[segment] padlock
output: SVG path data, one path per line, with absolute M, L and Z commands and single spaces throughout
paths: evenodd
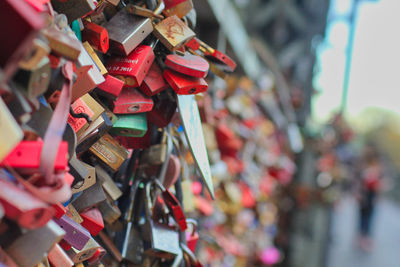
M 24 124 L 28 122 L 30 120 L 31 116 L 32 108 L 30 104 L 20 90 L 16 90 L 12 84 L 11 88 L 13 89 L 13 93 L 7 101 L 7 105 L 11 113 L 12 113 L 14 117 L 19 123 Z
M 187 52 L 182 56 L 175 54 L 170 54 L 166 56 L 165 62 L 165 66 L 179 73 L 194 77 L 200 78 L 204 78 L 207 74 L 209 69 L 209 65 L 207 61 L 199 56 L 193 55 Z
M 86 114 L 92 122 L 96 120 L 104 111 L 104 108 L 94 99 L 88 94 L 86 94 L 76 100 L 71 106 L 73 112 L 77 114 L 82 113 Z M 86 118 L 75 118 L 70 114 L 68 117 L 68 122 L 73 128 L 77 135 L 78 143 L 81 138 L 82 133 L 90 126 Z
M 81 178 L 83 178 L 84 179 L 80 181 L 80 184 L 76 184 L 71 186 L 71 189 L 72 193 L 75 193 L 83 191 L 92 186 L 96 183 L 96 175 L 95 168 L 84 162 L 80 162 L 80 167 L 81 173 L 83 170 L 84 175 L 81 174 Z M 70 170 L 71 174 L 75 177 L 75 176 L 72 172 L 72 167 Z M 70 162 L 70 167 L 71 165 L 71 160 Z
M 157 185 L 157 187 L 161 189 L 162 198 L 169 211 L 172 215 L 179 227 L 181 231 L 185 231 L 187 228 L 186 218 L 184 214 L 183 210 L 179 202 L 175 196 L 167 189 L 164 187 L 158 179 L 154 180 Z
M 115 135 L 121 136 L 138 137 L 143 137 L 147 131 L 147 126 L 146 113 L 140 113 L 136 114 L 131 114 L 117 115 L 118 119 L 116 123 L 114 124 L 112 130 L 109 132 Z
M 29 70 L 21 69 L 17 72 L 14 78 L 19 88 L 25 89 L 26 94 L 29 99 L 33 99 L 44 93 L 47 89 L 49 84 L 51 75 L 50 62 L 48 57 L 43 57 L 39 63 L 33 68 Z
M 100 59 L 96 53 L 93 49 L 91 45 L 87 42 L 84 42 L 83 45 L 85 49 L 88 53 L 95 64 L 95 65 L 98 69 L 102 75 L 106 75 L 108 73 L 107 70 Z
M 189 246 L 183 243 L 180 244 L 180 245 L 182 249 L 184 255 L 184 259 L 186 255 L 188 259 L 187 264 L 189 264 L 185 266 L 198 267 L 203 267 L 203 266 L 196 256 L 194 252 L 189 248 Z
M 142 94 L 138 89 L 134 88 L 123 88 L 122 91 L 118 97 L 113 103 L 113 107 L 112 111 L 116 114 L 131 114 L 147 112 L 152 110 L 154 104 L 151 98 Z
M 91 208 L 95 206 L 101 202 L 106 200 L 106 196 L 104 192 L 100 182 L 98 180 L 94 185 L 83 191 L 77 198 L 72 201 L 72 203 L 78 212 Z
M 153 50 L 157 43 L 157 39 L 149 45 L 140 45 L 133 50 L 130 54 L 125 57 L 115 57 L 111 58 L 107 65 L 107 69 L 110 74 L 125 80 L 125 86 L 130 87 L 136 87 L 140 86 L 149 70 L 155 58 Z
M 89 42 L 91 46 L 98 51 L 104 54 L 108 51 L 109 47 L 109 38 L 107 30 L 101 26 L 97 24 L 84 20 L 84 29 L 82 32 L 82 41 L 85 42 L 85 41 Z
M 145 253 L 148 255 L 170 259 L 174 257 L 179 254 L 180 249 L 179 244 L 179 233 L 172 227 L 168 225 L 157 222 L 152 219 L 152 209 L 151 188 L 154 184 L 151 180 L 146 184 L 145 193 L 145 217 L 146 219 L 144 224 L 142 227 L 144 241 Z
M 152 19 L 156 18 L 159 19 L 163 19 L 164 17 L 163 15 L 157 14 L 152 10 L 140 6 L 129 4 L 126 7 L 128 12 L 131 14 L 132 14 L 148 18 L 152 18 Z
M 202 51 L 206 57 L 208 59 L 216 63 L 222 64 L 226 67 L 229 72 L 233 72 L 235 70 L 237 65 L 234 60 L 232 60 L 229 56 L 222 52 L 218 50 L 211 47 L 205 43 L 200 40 L 198 40 L 200 44 L 200 51 Z
M 83 227 L 67 216 L 65 215 L 58 219 L 53 219 L 65 232 L 65 234 L 63 238 L 66 242 L 76 249 L 80 250 L 84 247 L 91 237 L 89 232 Z
M 170 123 L 173 116 L 176 113 L 177 107 L 176 101 L 171 97 L 167 89 L 166 91 L 164 91 L 159 94 L 153 96 L 154 105 L 152 111 L 148 112 L 148 118 L 150 122 L 156 125 L 161 128 L 165 127 L 166 126 Z
M 44 58 L 48 58 L 48 56 L 50 52 L 50 48 L 45 40 L 38 38 L 36 38 L 33 42 L 31 50 L 31 53 L 29 53 L 20 61 L 19 62 L 19 68 L 27 71 L 37 69 L 40 63 L 41 62 L 42 62 Z
M 17 122 L 15 120 L 7 107 L 0 97 L 0 121 L 2 122 L 0 125 L 0 162 L 16 147 L 23 137 L 23 133 Z
M 76 264 L 80 263 L 89 259 L 95 254 L 97 250 L 101 246 L 92 238 L 91 237 L 83 248 L 78 250 L 78 249 L 73 248 L 67 251 L 67 253 L 74 263 Z
M 128 157 L 128 151 L 124 148 L 118 144 L 119 143 L 108 134 L 106 134 L 102 137 L 95 143 L 90 147 L 89 151 L 97 157 L 110 168 L 116 172 L 122 164 Z
M 155 144 L 151 146 L 147 149 L 143 151 L 140 161 L 141 163 L 141 167 L 149 166 L 150 165 L 154 170 L 153 166 L 155 165 L 159 165 L 163 163 L 167 160 L 168 149 L 167 136 L 165 132 L 164 131 L 163 137 L 160 143 L 159 144 Z
M 79 139 L 78 140 L 78 145 L 76 149 L 76 151 L 78 154 L 84 151 L 86 151 L 105 134 L 110 131 L 113 125 L 109 118 L 105 112 L 103 112 L 96 120 L 91 123 L 90 124 L 88 128 L 81 134 Z
M 107 248 L 107 250 L 114 258 L 118 263 L 122 262 L 122 260 L 123 260 L 120 252 L 118 249 L 107 234 L 105 234 L 103 230 L 99 234 L 99 236 L 103 245 Z
M 144 149 L 150 147 L 151 143 L 151 137 L 150 139 L 151 133 L 151 132 L 148 128 L 148 130 L 144 136 L 142 137 L 136 137 L 118 136 L 117 135 L 116 140 L 118 140 L 120 144 L 126 148 L 127 149 Z
M 168 85 L 164 79 L 162 75 L 162 72 L 160 68 L 156 62 L 153 62 L 148 72 L 139 88 L 142 92 L 148 96 L 152 96 L 157 94 L 168 88 Z
M 53 209 L 49 205 L 38 199 L 29 193 L 23 190 L 16 185 L 3 179 L 0 179 L 0 202 L 5 212 L 5 216 L 10 219 L 15 220 L 20 225 L 28 229 L 34 229 L 39 228 L 45 225 L 52 217 L 54 213 Z
M 122 9 L 109 21 L 104 25 L 109 34 L 110 46 L 110 52 L 121 55 L 127 56 L 153 31 L 153 27 L 150 18 L 144 18 L 137 16 L 131 15 L 127 9 Z M 157 14 L 161 13 L 164 8 L 164 3 L 160 0 L 159 0 L 159 4 L 154 12 Z
M 13 168 L 18 169 L 24 173 L 28 174 L 39 170 L 40 162 L 40 156 L 42 152 L 43 142 L 41 141 L 21 141 L 8 155 L 0 164 L 1 167 L 9 166 Z M 67 167 L 68 163 L 68 146 L 67 142 L 61 142 L 58 148 L 57 155 L 55 159 L 54 168 L 55 171 L 65 171 Z
M 175 71 L 169 69 L 165 69 L 163 73 L 164 78 L 165 78 L 168 83 L 174 90 L 177 94 L 185 95 L 192 94 L 196 94 L 207 91 L 208 86 L 207 82 L 202 78 L 198 78 L 185 75 L 179 73 Z
M 0 7 L 2 11 L 1 24 L 0 32 L 4 35 L 8 37 L 7 42 L 2 42 L 0 46 L 0 68 L 2 69 L 4 77 L 4 81 L 8 80 L 14 73 L 18 66 L 18 62 L 23 58 L 26 52 L 27 52 L 38 32 L 44 25 L 44 20 L 41 14 L 33 9 L 26 1 L 20 0 L 6 0 L 1 2 Z M 10 27 L 11 24 L 14 27 Z
M 110 196 L 113 201 L 115 201 L 122 196 L 122 193 L 111 177 L 101 166 L 97 165 L 96 164 L 95 168 L 98 180 L 99 180 L 102 185 L 105 192 Z
M 50 250 L 48 253 L 48 259 L 52 266 L 57 267 L 71 267 L 75 264 L 73 262 L 63 249 L 57 244 L 55 244 Z
M 50 220 L 45 226 L 34 230 L 29 231 L 19 237 L 12 242 L 5 250 L 6 253 L 14 259 L 18 266 L 26 267 L 30 267 L 35 265 L 39 263 L 45 256 L 48 251 L 57 243 L 61 240 L 66 232 L 61 228 L 54 222 Z
M 12 258 L 1 248 L 0 249 L 0 266 L 9 267 L 18 267 L 18 266 Z
M 57 55 L 64 57 L 67 59 L 77 61 L 82 52 L 81 49 L 81 45 L 78 39 L 73 36 L 71 36 L 60 30 L 55 26 L 51 26 L 41 31 L 49 42 L 49 46 L 52 52 Z
M 60 219 L 65 213 L 66 215 L 67 210 L 66 207 L 65 207 L 60 203 L 55 203 L 57 204 L 53 204 L 52 207 L 54 211 L 54 217 L 58 219 Z
M 192 0 L 163 0 L 165 4 L 165 10 L 162 12 L 167 16 L 171 16 L 175 15 L 180 18 L 182 18 L 188 14 L 193 8 L 193 5 Z
M 96 236 L 104 227 L 104 223 L 100 210 L 96 208 L 92 208 L 81 213 L 80 214 L 83 220 L 84 221 L 80 224 L 84 227 L 89 231 L 92 236 Z
M 103 247 L 99 247 L 96 251 L 92 257 L 87 260 L 88 266 L 88 267 L 92 267 L 99 266 L 102 264 L 101 261 L 103 258 L 107 253 L 107 252 Z
M 96 6 L 93 0 L 66 0 L 68 1 L 60 0 L 51 0 L 51 3 L 55 11 L 59 13 L 64 14 L 67 16 L 69 24 L 70 23 L 71 23 L 75 20 L 82 17 L 96 8 Z
M 121 212 L 118 207 L 118 206 L 114 205 L 116 204 L 107 200 L 98 204 L 97 208 L 101 211 L 103 219 L 108 225 L 111 225 L 117 221 L 121 216 Z
M 173 154 L 171 154 L 170 157 L 164 181 L 163 182 L 163 186 L 168 189 L 169 188 L 173 185 L 175 184 L 179 177 L 181 169 L 181 164 L 179 158 Z
M 89 187 L 82 187 L 85 183 L 85 179 L 88 179 L 89 175 L 91 180 L 92 176 L 89 174 L 89 170 L 83 165 L 83 162 L 76 158 L 76 155 L 72 155 L 74 156 L 70 159 L 69 164 L 70 169 L 69 171 L 72 176 L 74 176 L 74 181 L 71 188 L 72 192 L 75 193 L 82 191 Z
M 137 179 L 131 186 L 129 194 L 129 203 L 124 218 L 124 229 L 122 232 L 125 234 L 120 236 L 124 240 L 119 240 L 118 244 L 122 245 L 121 250 L 121 255 L 123 260 L 136 265 L 142 265 L 144 258 L 144 244 L 142 238 L 141 233 L 138 228 L 138 224 L 139 220 L 138 216 L 141 209 L 140 204 L 144 204 L 139 202 L 141 194 L 139 193 L 141 180 Z
M 67 210 L 66 215 L 73 220 L 79 224 L 81 224 L 83 221 L 83 219 L 78 212 L 74 206 L 70 203 L 67 206 Z
M 104 77 L 96 66 L 91 57 L 84 47 L 82 43 L 79 42 L 81 52 L 77 60 L 77 66 L 78 68 L 76 72 L 77 77 L 72 87 L 71 103 L 73 103 L 75 100 L 89 92 L 99 85 L 105 81 Z
M 109 74 L 105 77 L 105 82 L 102 83 L 98 85 L 96 90 L 95 91 L 100 95 L 102 95 L 114 100 L 118 97 L 122 90 L 125 82 Z
M 199 235 L 197 231 L 198 224 L 196 223 L 198 222 L 193 219 L 187 219 L 186 221 L 188 225 L 191 225 L 191 229 L 190 230 L 185 232 L 187 244 L 188 248 L 194 253 L 196 252 L 196 249 L 199 238 Z
M 161 41 L 163 45 L 171 51 L 174 51 L 195 36 L 195 33 L 181 20 L 175 15 L 168 17 L 160 22 L 154 26 L 154 30 L 153 34 Z

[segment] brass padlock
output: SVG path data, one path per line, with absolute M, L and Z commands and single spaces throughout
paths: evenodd
M 0 99 L 0 122 L 1 120 L 0 129 L 0 163 L 6 157 L 23 138 L 23 133 L 21 129 L 18 124 L 1 98 Z
M 83 221 L 83 219 L 78 212 L 74 206 L 71 203 L 67 205 L 67 210 L 66 215 L 79 224 L 81 224 Z
M 94 62 L 96 66 L 102 75 L 106 75 L 108 73 L 107 70 L 100 59 L 96 53 L 93 49 L 91 45 L 87 42 L 84 42 L 83 45 L 85 49 L 88 53 Z
M 174 15 L 163 20 L 161 22 L 154 26 L 154 30 L 153 34 L 171 51 L 174 51 L 195 36 L 195 34 L 184 22 Z
M 128 156 L 128 151 L 123 147 L 114 139 L 108 134 L 106 134 L 90 147 L 89 151 L 93 154 L 98 158 L 111 169 L 116 172 L 127 158 Z
M 71 23 L 75 20 L 82 17 L 86 14 L 94 10 L 96 7 L 93 0 L 66 0 L 68 1 L 62 0 L 51 0 L 51 3 L 54 9 L 55 10 L 59 13 L 65 14 L 68 18 L 68 22 Z
M 13 241 L 11 245 L 4 250 L 17 262 L 19 266 L 26 267 L 31 267 L 39 263 L 44 257 L 47 252 L 57 243 L 62 239 L 65 234 L 65 231 L 53 221 L 50 221 L 43 227 L 35 230 L 29 231 Z
M 92 238 L 90 238 L 86 245 L 80 250 L 73 248 L 72 248 L 66 252 L 75 264 L 80 263 L 89 259 L 95 254 L 97 250 L 101 246 Z
M 74 38 L 74 36 L 71 36 L 60 30 L 55 26 L 51 26 L 41 31 L 49 42 L 49 47 L 51 48 L 52 52 L 56 54 L 66 58 L 70 60 L 76 61 L 79 57 L 81 53 L 81 45 L 78 39 Z
M 165 162 L 167 157 L 168 151 L 168 138 L 169 138 L 166 132 L 164 132 L 162 138 L 161 142 L 158 144 L 153 145 L 143 151 L 140 162 L 141 162 L 141 167 L 152 165 L 159 165 Z
M 111 225 L 118 220 L 121 216 L 121 212 L 117 206 L 113 203 L 107 200 L 102 202 L 97 206 L 100 211 L 102 214 L 104 220 L 107 224 Z
M 83 191 L 92 186 L 96 183 L 96 175 L 95 168 L 84 162 L 77 160 L 76 156 L 71 159 L 69 163 L 70 167 L 70 172 L 76 179 L 77 175 L 80 178 L 77 183 L 73 184 L 71 188 L 72 193 L 75 193 Z

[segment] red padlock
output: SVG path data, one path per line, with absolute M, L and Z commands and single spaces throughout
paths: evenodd
M 97 24 L 84 20 L 84 28 L 82 32 L 81 31 L 82 38 L 82 42 L 88 41 L 94 49 L 104 54 L 108 51 L 109 47 L 109 38 L 107 30 Z
M 125 80 L 125 85 L 128 87 L 136 87 L 140 86 L 149 70 L 155 58 L 152 46 L 140 45 L 131 52 L 128 56 L 124 57 L 113 57 L 107 65 L 107 69 L 109 73 L 117 77 Z
M 36 198 L 29 193 L 23 190 L 14 184 L 3 179 L 0 179 L 0 204 L 4 207 L 5 216 L 10 219 L 17 221 L 18 224 L 25 228 L 30 229 L 34 229 L 39 228 L 43 226 L 53 217 L 54 211 L 49 205 L 42 201 Z
M 178 157 L 172 154 L 171 153 L 169 160 L 167 170 L 164 181 L 163 182 L 163 186 L 168 189 L 169 188 L 173 185 L 175 184 L 179 177 L 181 169 L 181 165 L 180 161 Z
M 193 77 L 181 74 L 175 71 L 168 69 L 166 69 L 163 74 L 164 77 L 168 83 L 174 90 L 177 94 L 187 95 L 190 94 L 195 94 L 203 92 L 207 90 L 208 86 L 207 82 L 202 78 Z
M 65 213 L 66 215 L 67 210 L 62 204 L 58 203 L 57 204 L 53 204 L 52 206 L 54 211 L 55 211 L 54 217 L 58 219 L 60 219 Z
M 9 166 L 16 169 L 19 169 L 25 173 L 30 173 L 34 172 L 38 170 L 40 165 L 40 159 L 42 151 L 43 143 L 42 141 L 21 141 L 14 149 L 0 164 L 1 167 Z M 68 142 L 62 141 L 59 146 L 57 155 L 55 159 L 54 166 L 55 171 L 65 171 L 68 165 Z
M 153 63 L 151 67 L 143 81 L 140 87 L 139 87 L 142 92 L 148 96 L 152 96 L 159 93 L 164 90 L 167 89 L 169 85 L 166 82 L 163 77 L 162 72 L 160 68 L 156 62 L 153 62 Z
M 165 66 L 177 72 L 190 76 L 200 78 L 204 78 L 207 74 L 209 69 L 209 65 L 207 61 L 201 57 L 196 55 L 193 55 L 189 53 L 186 53 L 182 56 L 175 54 L 170 54 L 166 56 L 165 62 Z
M 218 50 L 214 49 L 213 48 L 213 52 L 205 52 L 205 57 L 211 61 L 221 64 L 226 67 L 228 71 L 232 72 L 235 70 L 237 65 L 235 61 L 233 60 L 227 55 Z
M 192 0 L 163 0 L 163 1 L 165 5 L 164 13 L 168 16 L 176 15 L 180 18 L 182 18 L 193 9 L 193 4 Z
M 152 99 L 150 97 L 143 95 L 140 91 L 135 88 L 123 88 L 123 90 L 115 101 L 113 101 L 113 112 L 116 114 L 131 114 L 147 112 L 152 110 L 154 104 Z
M 115 139 L 123 146 L 127 149 L 144 149 L 150 147 L 151 143 L 151 132 L 149 129 L 143 137 L 134 137 L 120 136 L 116 136 Z
M 187 228 L 186 218 L 183 211 L 182 207 L 179 202 L 173 194 L 167 189 L 165 189 L 162 193 L 162 194 L 164 201 L 172 215 L 182 231 L 185 231 Z
M 198 39 L 196 38 L 192 38 L 192 39 L 188 41 L 185 45 L 187 48 L 194 50 L 193 51 L 199 50 L 200 46 L 200 43 Z
M 125 82 L 109 74 L 106 77 L 104 82 L 97 86 L 97 88 L 96 92 L 113 100 L 117 98 L 121 92 Z
M 81 218 L 82 216 L 83 222 L 80 224 L 84 227 L 89 231 L 92 236 L 96 236 L 104 227 L 104 222 L 100 210 L 96 208 L 93 208 L 81 213 L 80 214 Z
M 154 105 L 153 109 L 149 112 L 147 117 L 150 122 L 161 128 L 165 127 L 166 126 L 170 123 L 172 118 L 176 111 L 177 107 L 177 106 L 176 102 L 172 100 L 169 96 L 167 91 L 165 91 L 157 95 L 153 96 Z
M 191 231 L 186 231 L 185 233 L 186 237 L 187 245 L 192 252 L 195 253 L 197 245 L 199 239 L 199 235 L 197 231 L 197 222 L 193 219 L 187 219 L 186 221 L 188 225 L 191 225 Z

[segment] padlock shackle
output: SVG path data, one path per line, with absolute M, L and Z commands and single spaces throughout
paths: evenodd
M 195 232 L 197 231 L 198 225 L 197 221 L 191 218 L 187 218 L 186 221 L 187 224 L 191 224 L 193 227 L 192 231 L 191 236 L 194 236 Z

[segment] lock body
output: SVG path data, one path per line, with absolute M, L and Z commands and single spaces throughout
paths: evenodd
M 204 78 L 207 74 L 209 69 L 209 65 L 207 61 L 199 56 L 193 55 L 186 53 L 182 56 L 175 54 L 170 54 L 166 56 L 165 65 L 169 68 L 179 73 L 194 77 L 200 78 Z
M 97 93 L 98 93 L 111 99 L 114 100 L 118 97 L 122 90 L 125 82 L 109 74 L 105 77 L 105 81 L 97 86 Z
M 104 54 L 108 51 L 109 47 L 109 38 L 107 30 L 103 27 L 95 23 L 94 23 L 86 21 L 84 23 L 84 29 L 82 32 L 82 41 L 86 41 L 90 43 L 93 47 L 95 49 L 100 52 Z
M 193 4 L 192 0 L 163 0 L 165 5 L 164 14 L 167 16 L 171 16 L 176 15 L 177 17 L 182 18 L 188 14 L 193 8 Z
M 138 137 L 143 137 L 147 131 L 147 126 L 146 113 L 139 113 L 137 114 L 118 115 L 118 119 L 116 123 L 115 123 L 111 132 L 112 133 L 119 136 Z
M 150 97 L 145 96 L 136 89 L 134 88 L 124 88 L 121 93 L 118 97 L 113 103 L 113 113 L 118 114 L 131 114 L 147 112 L 152 109 L 154 104 L 153 101 Z
M 168 85 L 164 79 L 160 68 L 156 62 L 153 62 L 148 72 L 139 88 L 142 92 L 148 96 L 152 96 L 157 94 L 168 88 Z
M 207 90 L 208 86 L 207 82 L 202 78 L 198 78 L 185 75 L 179 73 L 169 69 L 166 69 L 163 74 L 164 77 L 168 83 L 174 90 L 177 94 L 184 95 L 202 93 L 200 92 L 205 92 Z

